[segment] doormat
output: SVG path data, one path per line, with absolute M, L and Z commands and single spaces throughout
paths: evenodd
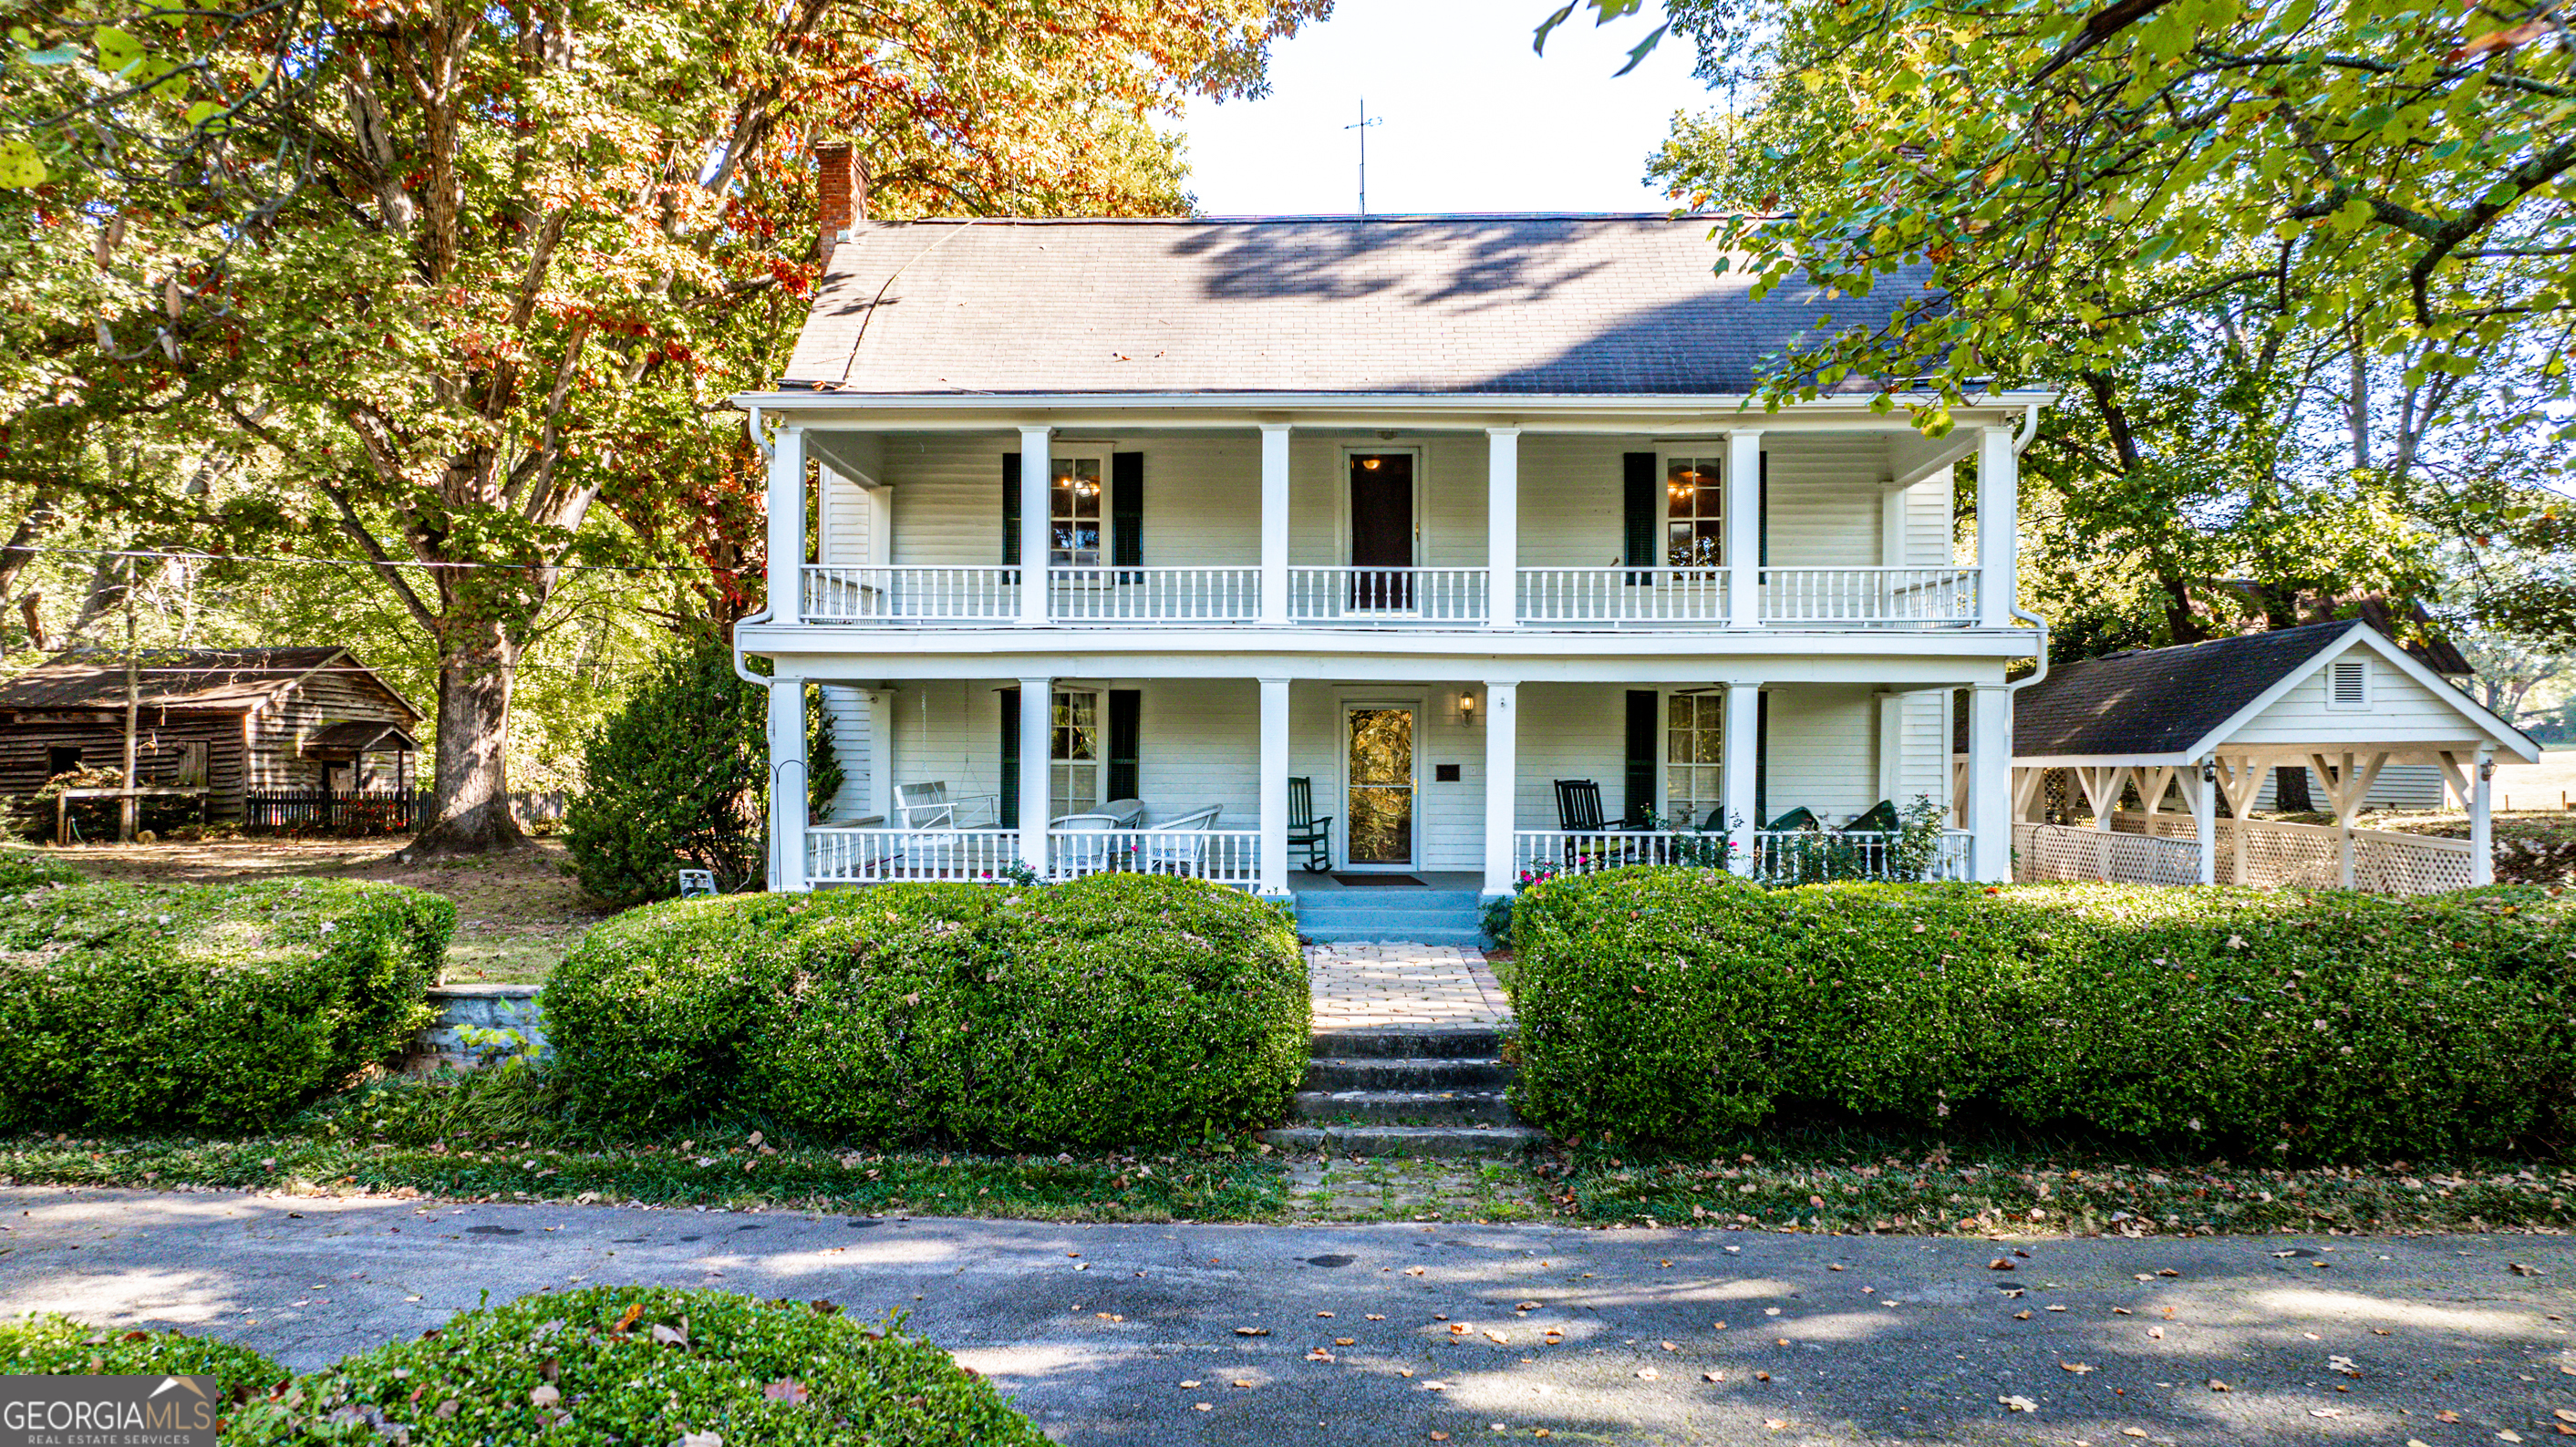
M 1427 882 L 1410 874 L 1345 874 L 1337 873 L 1330 876 L 1337 884 L 1347 887 L 1378 887 L 1401 886 L 1427 888 Z

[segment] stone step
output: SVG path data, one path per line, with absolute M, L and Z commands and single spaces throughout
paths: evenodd
M 1299 911 L 1333 912 L 1337 911 L 1364 912 L 1412 911 L 1435 912 L 1476 912 L 1481 906 L 1481 894 L 1476 891 L 1429 891 L 1394 889 L 1377 890 L 1361 889 L 1343 891 L 1302 893 L 1295 896 Z
M 1394 1059 L 1446 1059 L 1495 1060 L 1500 1052 L 1500 1033 L 1494 1029 L 1477 1027 L 1399 1027 L 1378 1026 L 1319 1031 L 1310 1036 L 1310 1058 L 1314 1060 Z
M 1333 944 L 1383 943 L 1465 947 L 1482 947 L 1488 942 L 1480 926 L 1469 924 L 1425 924 L 1392 918 L 1384 922 L 1344 921 L 1320 924 L 1301 918 L 1297 926 L 1301 935 L 1314 943 Z
M 1313 1058 L 1304 1079 L 1304 1088 L 1311 1091 L 1500 1089 L 1509 1083 L 1512 1073 L 1493 1058 L 1417 1057 Z
M 1295 1119 L 1320 1122 L 1350 1121 L 1420 1125 L 1479 1124 L 1509 1125 L 1513 1120 L 1508 1102 L 1501 1090 L 1431 1091 L 1350 1090 L 1330 1092 L 1305 1091 L 1295 1095 L 1293 1113 Z
M 1260 1132 L 1259 1139 L 1279 1149 L 1295 1152 L 1318 1152 L 1361 1157 L 1464 1157 L 1516 1155 L 1537 1145 L 1543 1140 L 1538 1131 L 1516 1126 L 1450 1126 L 1338 1125 L 1334 1126 L 1296 1126 Z

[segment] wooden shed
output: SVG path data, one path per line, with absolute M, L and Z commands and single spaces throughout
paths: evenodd
M 418 783 L 416 728 L 425 715 L 341 646 L 234 649 L 148 650 L 139 656 L 138 787 L 206 790 L 210 822 L 239 823 L 253 794 L 409 796 Z M 127 696 L 127 658 L 119 651 L 70 652 L 0 682 L 0 797 L 25 798 L 69 770 L 122 767 Z

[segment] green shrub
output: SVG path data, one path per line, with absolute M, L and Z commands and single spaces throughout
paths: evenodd
M 1235 891 L 1162 876 L 1102 875 L 1058 886 L 1029 888 L 928 884 L 675 902 L 634 911 L 593 929 L 554 972 L 543 997 L 557 1080 L 577 1121 L 627 1127 L 681 1123 L 730 1109 L 827 1136 L 884 1144 L 937 1139 L 994 1147 L 1124 1145 L 1246 1129 L 1273 1121 L 1303 1072 L 1308 1028 L 1305 970 L 1283 912 Z
M 0 1320 L 0 1375 L 153 1375 L 212 1376 L 218 1379 L 220 1397 L 231 1402 L 264 1395 L 291 1375 L 259 1352 L 235 1344 L 174 1333 L 91 1327 L 57 1314 L 33 1314 L 15 1320 Z
M 454 905 L 431 893 L 360 881 L 298 879 L 209 887 L 86 884 L 36 892 L 0 905 L 0 1128 L 133 1128 L 160 1125 L 219 1130 L 265 1127 L 372 1064 L 394 1060 L 430 1016 L 423 1001 L 454 928 Z
M 766 744 L 767 690 L 736 675 L 730 643 L 710 632 L 668 653 L 584 744 L 584 786 L 568 803 L 563 826 L 566 842 L 585 890 L 621 906 L 673 897 L 680 868 L 708 869 L 727 893 L 757 881 L 764 871 L 769 769 Z M 808 803 L 820 810 L 837 791 L 842 779 L 818 696 L 808 690 Z
M 1970 1125 L 2086 1134 L 2282 1160 L 2377 1158 L 2500 1151 L 2557 1128 L 2576 1088 L 2576 916 L 2538 889 L 2502 889 L 2406 900 L 2353 894 L 2109 886 L 1833 885 L 1765 892 L 1714 871 L 1628 870 L 1544 882 L 1518 900 L 1516 1001 L 1523 1066 L 1512 1099 L 1523 1118 L 1562 1135 L 1682 1147 L 1709 1144 L 1783 1112 L 1832 1112 L 1937 1130 Z
M 629 1287 L 604 1287 L 526 1296 L 503 1306 L 463 1313 L 422 1337 L 359 1354 L 296 1381 L 292 1395 L 241 1409 L 224 1438 L 228 1445 L 409 1441 L 416 1447 L 468 1447 L 552 1439 L 590 1443 L 666 1444 L 701 1441 L 781 1447 L 875 1442 L 892 1447 L 1043 1447 L 1047 1440 L 985 1380 L 905 1329 L 901 1316 L 864 1328 L 826 1303 L 765 1302 L 721 1292 Z
M 34 851 L 0 846 L 0 898 L 42 888 L 82 883 L 85 877 L 68 865 Z

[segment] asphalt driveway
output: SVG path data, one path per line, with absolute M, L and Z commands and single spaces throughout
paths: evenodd
M 2356 1442 L 2461 1447 L 2575 1436 L 2576 1356 L 2569 1339 L 2576 1252 L 2564 1239 L 2529 1237 L 1977 1241 L 1530 1227 L 1102 1225 L 912 1219 L 17 1188 L 0 1194 L 0 1311 L 60 1310 L 99 1324 L 166 1326 L 239 1340 L 303 1369 L 423 1329 L 480 1300 L 578 1284 L 645 1282 L 834 1300 L 856 1315 L 908 1310 L 916 1327 L 994 1377 L 1059 1441 L 1086 1444 L 1330 1444 L 1531 1439 L 1625 1443 L 2027 1442 L 2114 1447 L 2127 1443 Z

